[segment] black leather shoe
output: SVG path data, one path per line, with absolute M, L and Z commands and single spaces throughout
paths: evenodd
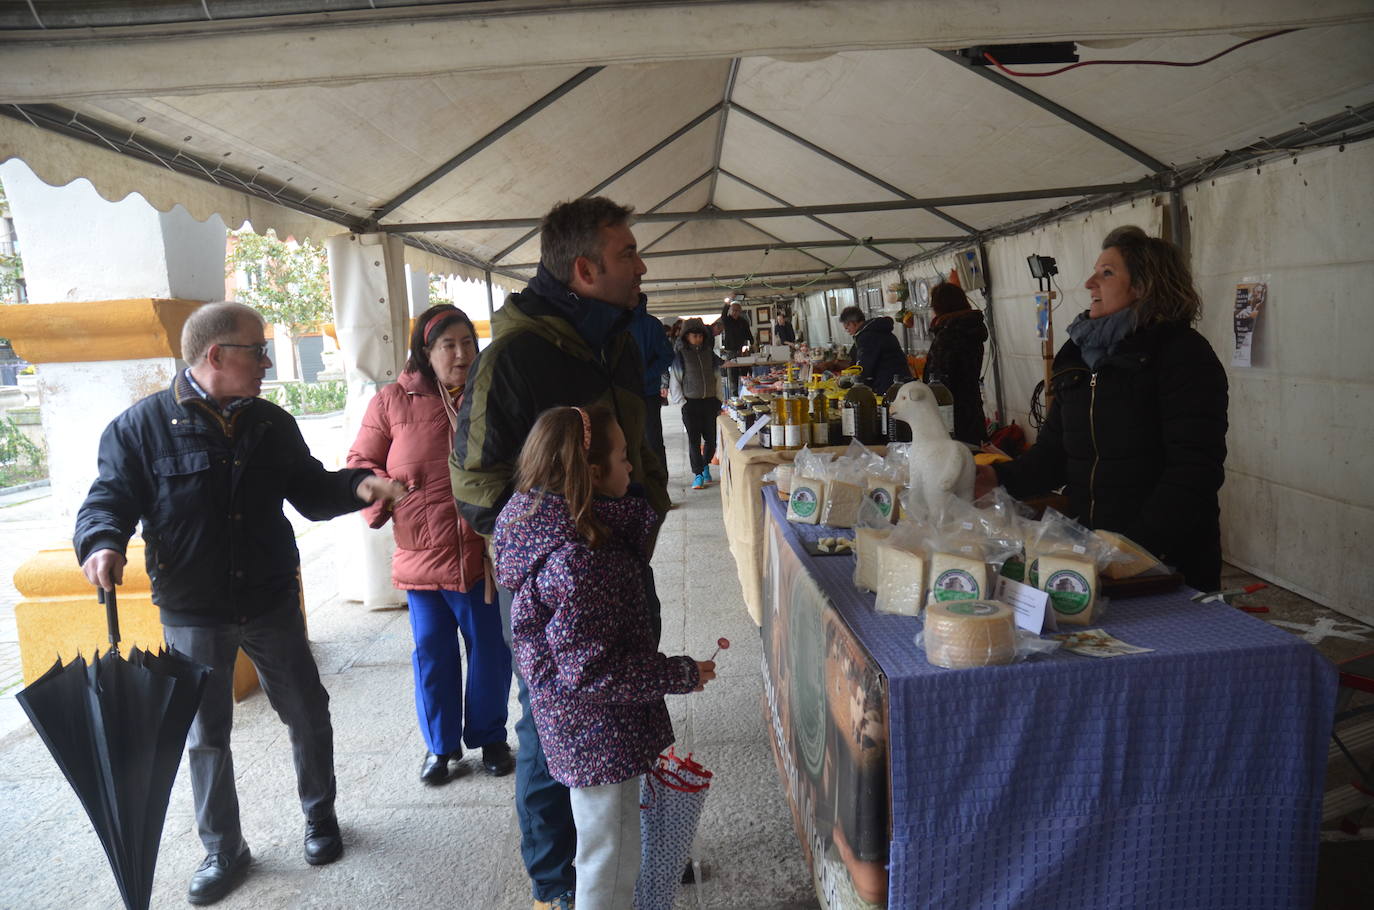
M 251 861 L 251 852 L 245 843 L 238 854 L 219 853 L 207 855 L 191 878 L 187 899 L 192 905 L 207 905 L 219 901 L 235 889 L 243 880 Z
M 420 773 L 420 780 L 427 785 L 435 786 L 443 784 L 454 778 L 461 776 L 463 767 L 458 763 L 462 752 L 439 754 L 427 752 Z
M 493 776 L 504 776 L 510 773 L 514 767 L 514 762 L 509 745 L 503 741 L 482 746 L 482 765 L 486 772 Z
M 307 863 L 318 866 L 335 862 L 343 853 L 343 844 L 336 816 L 318 820 L 307 820 L 304 841 L 304 852 Z

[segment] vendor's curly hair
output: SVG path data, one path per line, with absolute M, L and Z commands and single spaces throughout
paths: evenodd
M 1137 325 L 1141 327 L 1162 323 L 1176 322 L 1191 325 L 1200 317 L 1202 305 L 1189 268 L 1179 248 L 1167 240 L 1148 236 L 1140 227 L 1122 226 L 1111 231 L 1102 243 L 1102 249 L 1116 248 L 1120 254 L 1139 299 L 1135 305 Z

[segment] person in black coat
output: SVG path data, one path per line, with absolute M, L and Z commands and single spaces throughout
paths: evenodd
M 840 313 L 841 325 L 856 339 L 850 358 L 861 367 L 860 380 L 877 394 L 884 394 L 896 379 L 908 380 L 912 378 L 910 368 L 901 346 L 893 332 L 895 322 L 889 317 L 880 317 L 866 321 L 862 309 L 852 305 Z
M 989 336 L 982 312 L 971 307 L 964 292 L 958 285 L 943 282 L 931 290 L 931 306 L 936 315 L 931 325 L 932 341 L 928 354 L 923 378 L 928 383 L 939 381 L 947 387 L 953 396 L 954 438 L 973 445 L 979 444 L 984 440 L 986 429 L 980 383 L 984 343 Z
M 1053 364 L 1051 406 L 1034 448 L 1012 462 L 977 469 L 976 496 L 1000 483 L 1018 498 L 1065 486 L 1073 516 L 1088 526 L 1120 532 L 1179 570 L 1189 585 L 1205 592 L 1219 589 L 1221 558 L 1218 491 L 1224 479 L 1228 397 L 1227 374 L 1206 339 L 1192 328 L 1202 305 L 1180 251 L 1168 241 L 1149 237 L 1137 227 L 1122 227 L 1110 232 L 1086 286 L 1092 299 L 1090 309 L 1075 319 Z

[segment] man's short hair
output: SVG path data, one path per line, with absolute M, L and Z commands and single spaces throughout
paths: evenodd
M 853 322 L 862 323 L 866 321 L 865 315 L 862 309 L 857 306 L 850 306 L 843 309 L 839 315 L 839 319 L 842 324 L 847 324 Z
M 181 357 L 189 366 L 197 366 L 203 361 L 211 345 L 229 340 L 249 319 L 259 325 L 264 325 L 264 320 L 258 312 L 247 305 L 234 301 L 219 301 L 205 304 L 193 312 L 183 326 L 181 337 Z
M 620 205 L 603 196 L 580 198 L 558 204 L 545 216 L 541 224 L 541 263 L 552 276 L 566 285 L 572 280 L 574 263 L 579 256 L 592 260 L 603 266 L 601 228 L 627 224 L 634 208 Z

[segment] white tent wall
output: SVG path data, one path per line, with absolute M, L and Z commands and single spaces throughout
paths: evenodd
M 1374 309 L 1369 288 L 1374 287 L 1374 248 L 1369 235 L 1374 206 L 1374 141 L 1282 159 L 1186 189 L 1182 195 L 1188 220 L 1189 253 L 1204 307 L 1199 327 L 1226 366 L 1230 385 L 1228 455 L 1221 499 L 1224 556 L 1230 562 L 1339 611 L 1366 621 L 1374 620 L 1374 570 L 1365 550 L 1374 538 L 1374 384 Z M 1161 233 L 1167 198 L 1160 195 L 987 242 L 1007 414 L 1030 431 L 1027 414 L 1032 389 L 1044 374 L 1035 328 L 1032 278 L 1024 261 L 1032 252 L 1057 258 L 1061 296 L 1054 314 L 1056 351 L 1065 338 L 1064 329 L 1089 304 L 1082 286 L 1108 230 L 1123 224 L 1136 224 L 1153 234 Z M 1234 285 L 1254 275 L 1268 276 L 1269 296 L 1256 330 L 1252 367 L 1232 367 Z M 991 399 L 990 371 L 985 373 L 985 399 Z

